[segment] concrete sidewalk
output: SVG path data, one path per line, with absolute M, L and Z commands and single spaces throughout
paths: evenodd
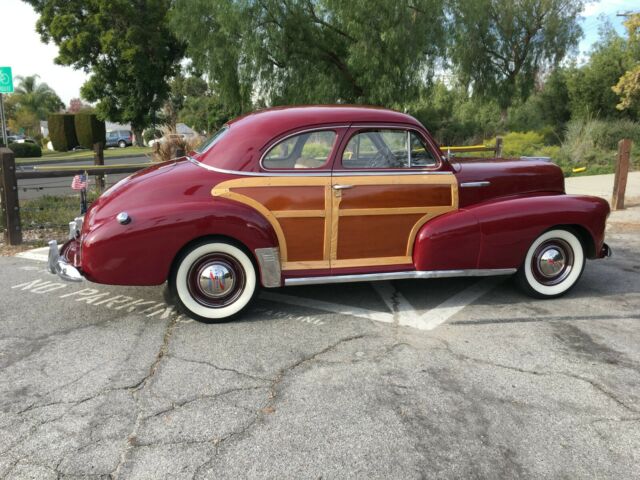
M 640 171 L 629 172 L 625 198 L 625 210 L 612 211 L 608 221 L 609 227 L 616 231 L 627 230 L 640 230 Z M 605 198 L 610 204 L 612 199 L 614 176 L 612 173 L 605 175 L 598 175 L 578 177 L 570 177 L 565 179 L 566 193 L 573 194 L 593 195 Z

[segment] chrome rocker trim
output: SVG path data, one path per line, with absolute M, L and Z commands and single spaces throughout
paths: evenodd
M 81 282 L 83 278 L 82 274 L 75 267 L 71 265 L 64 259 L 60 257 L 57 243 L 54 239 L 49 242 L 48 266 L 51 273 L 56 274 L 63 280 L 73 282 Z
M 505 275 L 509 275 L 516 272 L 517 268 L 508 268 L 504 269 L 479 269 L 457 270 L 417 271 L 389 272 L 383 273 L 342 275 L 314 277 L 291 278 L 285 279 L 285 286 L 295 286 L 319 284 L 334 283 L 366 282 L 373 281 L 412 279 L 446 278 L 455 277 L 475 277 Z

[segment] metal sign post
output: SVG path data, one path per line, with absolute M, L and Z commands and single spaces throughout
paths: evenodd
M 2 134 L 3 145 L 6 147 L 8 146 L 8 142 L 6 128 L 6 124 L 3 98 L 4 94 L 0 93 L 0 123 L 1 123 L 0 127 Z
M 0 128 L 2 132 L 2 137 L 4 145 L 7 146 L 8 145 L 6 129 L 6 120 L 5 116 L 3 99 L 3 95 L 7 93 L 13 93 L 14 89 L 13 84 L 13 79 L 11 67 L 0 67 L 0 121 L 1 123 Z

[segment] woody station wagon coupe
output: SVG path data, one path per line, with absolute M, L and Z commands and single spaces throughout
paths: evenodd
M 411 116 L 384 109 L 346 106 L 313 106 L 268 109 L 230 121 L 195 153 L 135 173 L 107 190 L 84 215 L 70 223 L 70 238 L 59 251 L 56 241 L 50 242 L 49 264 L 51 271 L 68 280 L 86 279 L 99 283 L 121 285 L 157 285 L 167 282 L 180 308 L 201 322 L 226 319 L 246 308 L 258 289 L 297 285 L 399 279 L 516 274 L 517 283 L 529 294 L 546 299 L 564 294 L 580 279 L 587 258 L 603 258 L 611 253 L 604 241 L 605 222 L 610 210 L 607 202 L 599 198 L 565 194 L 562 170 L 546 159 L 453 159 L 445 156 L 424 127 Z

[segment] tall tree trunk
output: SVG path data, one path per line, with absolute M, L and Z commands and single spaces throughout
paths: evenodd
M 143 138 L 142 131 L 144 130 L 136 126 L 132 125 L 132 130 L 134 137 L 134 145 L 140 147 L 144 146 L 143 142 Z

